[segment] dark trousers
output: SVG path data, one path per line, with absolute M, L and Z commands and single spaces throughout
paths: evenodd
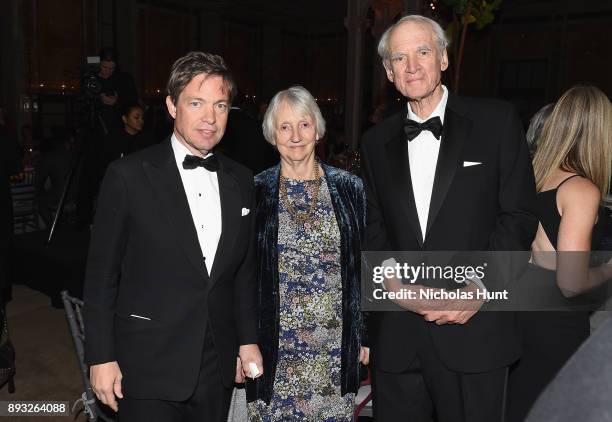
M 462 422 L 503 422 L 508 368 L 506 367 L 482 373 L 460 373 L 448 369 L 438 357 L 428 332 L 419 337 L 419 350 L 416 357 L 405 371 L 401 373 L 384 372 L 376 368 L 376 361 L 372 374 L 374 417 L 377 422 Z
M 588 337 L 590 332 L 589 312 L 547 311 L 539 312 L 519 312 L 516 316 L 521 328 L 523 353 L 519 361 L 512 365 L 509 376 L 507 413 L 506 422 L 523 422 L 526 418 L 530 409 L 540 394 L 553 379 L 567 361 Z
M 218 359 L 209 334 L 207 333 L 198 380 L 194 393 L 188 400 L 181 402 L 158 400 L 148 400 L 126 397 L 119 402 L 118 422 L 226 422 L 232 390 L 223 385 L 218 364 Z

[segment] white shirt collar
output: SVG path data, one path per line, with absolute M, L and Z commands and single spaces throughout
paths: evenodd
M 186 146 L 179 141 L 175 133 L 172 133 L 171 138 L 171 144 L 176 161 L 180 166 L 184 160 L 186 155 L 193 155 Z M 212 155 L 212 152 L 210 152 L 203 158 L 206 158 Z
M 448 98 L 448 92 L 447 88 L 443 85 L 441 85 L 443 91 L 443 95 L 440 101 L 436 107 L 431 114 L 427 117 L 423 119 L 416 115 L 412 110 L 409 101 L 407 105 L 408 109 L 408 119 L 413 120 L 419 123 L 421 123 L 431 118 L 436 116 L 440 117 L 443 124 L 444 122 L 444 116 L 447 102 Z

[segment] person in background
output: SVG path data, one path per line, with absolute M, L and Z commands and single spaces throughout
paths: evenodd
M 22 170 L 22 165 L 17 142 L 11 135 L 6 126 L 4 111 L 0 106 L 0 307 L 4 304 L 10 294 L 9 269 L 9 262 L 8 258 L 13 235 L 13 209 L 10 188 L 10 176 L 17 173 Z
M 537 143 L 539 139 L 541 132 L 543 126 L 553 109 L 555 103 L 549 103 L 541 108 L 534 114 L 530 120 L 529 126 L 526 135 L 527 142 L 531 156 L 533 156 L 537 148 Z
M 15 391 L 14 379 L 15 371 L 15 351 L 8 335 L 8 324 L 5 307 L 11 295 L 11 289 L 9 265 L 9 255 L 11 248 L 13 233 L 12 201 L 10 191 L 10 176 L 22 170 L 21 160 L 16 140 L 12 137 L 6 126 L 3 108 L 0 106 L 0 389 L 8 383 L 10 394 Z
M 83 153 L 77 197 L 77 226 L 83 228 L 89 228 L 93 218 L 95 198 L 98 194 L 101 182 L 107 165 L 107 149 L 105 143 L 107 137 L 122 130 L 124 124 L 121 119 L 123 110 L 130 105 L 138 103 L 138 95 L 133 78 L 129 73 L 118 70 L 118 57 L 116 51 L 110 47 L 103 47 L 99 53 L 100 65 L 96 76 L 101 87 L 98 101 L 94 103 L 93 121 L 87 123 L 92 129 L 87 135 L 85 141 L 81 146 Z
M 116 51 L 110 47 L 103 47 L 99 53 L 100 65 L 97 77 L 101 84 L 100 103 L 101 101 L 100 114 L 106 126 L 106 134 L 121 127 L 121 113 L 128 105 L 137 103 L 138 99 L 138 95 L 134 81 L 132 77 L 129 73 L 117 70 L 118 62 L 118 57 Z
M 143 107 L 138 104 L 134 104 L 126 106 L 122 113 L 122 119 L 123 127 L 115 132 L 108 135 L 104 143 L 105 147 L 106 164 L 105 169 L 110 162 L 152 145 L 151 138 L 149 134 L 143 131 L 145 123 Z
M 612 167 L 612 106 L 606 95 L 595 86 L 574 86 L 562 95 L 543 127 L 533 162 L 537 187 L 536 211 L 539 221 L 538 229 L 532 245 L 532 262 L 520 282 L 525 284 L 525 291 L 532 295 L 536 293 L 536 286 L 544 285 L 547 299 L 557 299 L 560 304 L 566 303 L 565 298 L 573 298 L 596 287 L 612 277 L 612 267 L 610 263 L 589 269 L 589 252 L 598 248 L 601 240 L 609 229 L 608 214 L 602 205 L 602 198 L 609 190 Z M 570 307 L 565 310 L 532 312 L 518 312 L 518 319 L 522 340 L 522 356 L 510 371 L 508 391 L 508 422 L 522 422 L 538 396 L 590 333 L 589 312 L 574 310 Z
M 315 99 L 304 87 L 295 86 L 275 94 L 262 120 L 265 139 L 277 148 L 280 156 L 280 163 L 256 176 L 256 208 L 255 212 L 258 265 L 258 337 L 265 368 L 263 376 L 254 381 L 247 381 L 247 397 L 251 421 L 352 421 L 355 395 L 360 385 L 360 362 L 367 365 L 369 358 L 364 319 L 360 311 L 360 244 L 365 222 L 365 198 L 361 179 L 345 171 L 320 163 L 315 154 L 315 146 L 325 133 L 325 123 Z

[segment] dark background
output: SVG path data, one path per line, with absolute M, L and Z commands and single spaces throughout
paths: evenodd
M 112 46 L 119 52 L 119 69 L 132 75 L 142 102 L 147 110 L 147 125 L 170 130 L 164 105 L 165 85 L 172 62 L 188 51 L 198 49 L 222 54 L 232 69 L 239 85 L 241 107 L 256 117 L 260 101 L 267 101 L 274 93 L 293 84 L 301 84 L 315 95 L 329 125 L 324 147 L 329 157 L 329 144 L 356 147 L 363 130 L 372 124 L 371 117 L 377 108 L 389 113 L 403 103 L 385 76 L 375 45 L 386 28 L 406 13 L 419 13 L 445 19 L 444 0 L 262 0 L 11 0 L 3 3 L 0 15 L 0 102 L 6 110 L 8 129 L 20 143 L 25 165 L 36 166 L 45 144 L 54 138 L 54 129 L 63 128 L 65 133 L 73 133 L 78 126 L 79 73 L 87 56 L 96 56 L 102 46 Z M 609 36 L 612 28 L 612 1 L 530 0 L 503 0 L 492 24 L 481 30 L 470 29 L 467 34 L 459 91 L 463 95 L 497 97 L 513 102 L 526 126 L 532 114 L 545 104 L 555 101 L 567 88 L 584 81 L 595 85 L 611 96 L 612 88 Z M 59 306 L 59 291 L 65 288 L 80 296 L 89 234 L 88 226 L 73 229 L 69 205 L 51 244 L 45 245 L 49 227 L 15 236 L 12 264 L 14 283 L 25 283 L 51 296 L 55 306 Z M 445 83 L 451 88 L 451 78 L 446 74 Z
M 119 68 L 133 75 L 141 98 L 148 107 L 161 106 L 170 65 L 180 55 L 195 48 L 224 55 L 235 74 L 245 107 L 256 115 L 258 103 L 271 97 L 276 91 L 297 83 L 306 87 L 316 96 L 333 128 L 341 132 L 347 130 L 344 110 L 357 106 L 360 128 L 367 126 L 369 116 L 379 103 L 397 101 L 394 91 L 386 80 L 374 47 L 386 27 L 405 13 L 437 14 L 443 7 L 440 1 L 404 0 L 270 0 L 264 1 L 240 0 L 8 0 L 0 15 L 0 103 L 4 103 L 16 132 L 24 126 L 31 126 L 34 140 L 49 137 L 52 125 L 74 127 L 74 98 L 79 89 L 79 69 L 87 56 L 96 55 L 101 46 L 113 46 L 119 51 Z M 480 31 L 470 30 L 467 37 L 459 93 L 477 96 L 490 96 L 510 100 L 516 105 L 524 122 L 541 106 L 556 99 L 566 89 L 579 82 L 591 82 L 610 96 L 612 89 L 609 37 L 612 26 L 612 1 L 530 0 L 504 0 L 493 24 Z M 356 47 L 348 41 L 359 30 L 361 40 Z M 353 90 L 359 87 L 362 100 L 356 102 Z M 30 142 L 27 135 L 19 133 L 21 143 Z M 360 56 L 355 60 L 355 49 L 360 48 Z M 434 13 L 431 3 L 438 6 Z

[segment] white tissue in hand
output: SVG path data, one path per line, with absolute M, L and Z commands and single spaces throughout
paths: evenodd
M 251 379 L 252 377 L 253 379 L 259 375 L 260 373 L 260 372 L 255 362 L 250 362 L 249 365 Z

